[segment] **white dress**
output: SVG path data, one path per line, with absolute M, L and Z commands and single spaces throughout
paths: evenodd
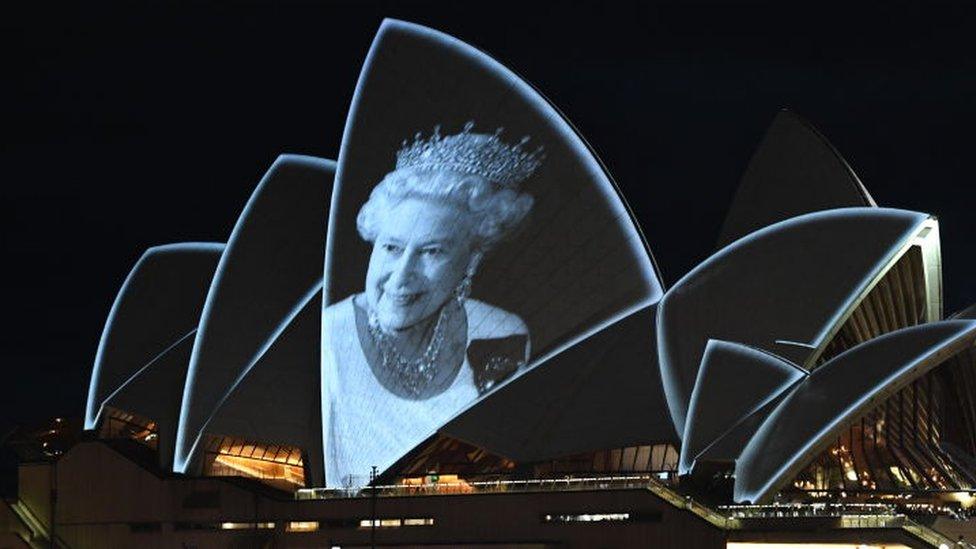
M 367 484 L 372 465 L 382 472 L 431 435 L 457 413 L 478 398 L 479 393 L 467 355 L 462 366 L 450 386 L 438 395 L 422 400 L 412 400 L 398 397 L 380 384 L 367 361 L 359 339 L 352 296 L 325 309 L 323 314 L 322 337 L 322 381 L 323 437 L 327 487 L 355 487 Z M 488 339 L 527 334 L 526 326 L 517 316 L 473 299 L 464 301 L 468 324 L 467 342 L 478 339 Z

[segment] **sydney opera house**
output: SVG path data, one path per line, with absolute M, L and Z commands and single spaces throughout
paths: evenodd
M 337 160 L 282 155 L 261 179 L 225 243 L 175 243 L 149 248 L 132 268 L 111 307 L 95 357 L 81 437 L 75 443 L 21 460 L 17 497 L 0 512 L 4 547 L 731 547 L 974 547 L 976 535 L 976 385 L 976 311 L 943 311 L 939 224 L 934 215 L 879 206 L 839 153 L 808 123 L 787 110 L 777 114 L 743 175 L 713 254 L 670 287 L 664 287 L 651 251 L 656 235 L 644 235 L 606 169 L 567 120 L 530 85 L 479 50 L 428 28 L 388 19 L 380 28 L 359 77 Z

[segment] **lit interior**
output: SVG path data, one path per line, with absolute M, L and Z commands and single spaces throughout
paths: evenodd
M 127 411 L 109 407 L 104 408 L 105 417 L 100 428 L 99 436 L 104 439 L 126 439 L 133 440 L 157 450 L 158 440 L 158 428 L 155 421 Z
M 314 532 L 319 530 L 319 522 L 315 521 L 293 521 L 286 523 L 286 532 Z
M 418 491 L 438 493 L 473 493 L 475 490 L 467 481 L 455 474 L 434 475 L 430 474 L 421 477 L 410 477 L 401 479 L 400 484 L 408 489 L 409 492 L 412 487 Z
M 205 474 L 211 476 L 240 476 L 259 479 L 272 486 L 288 490 L 305 487 L 305 476 L 301 449 L 295 447 L 254 442 L 232 437 L 213 436 L 208 440 Z

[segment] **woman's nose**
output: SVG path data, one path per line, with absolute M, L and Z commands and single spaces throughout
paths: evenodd
M 393 266 L 388 282 L 393 288 L 404 286 L 412 280 L 416 273 L 417 254 L 411 251 L 404 251 L 396 261 Z

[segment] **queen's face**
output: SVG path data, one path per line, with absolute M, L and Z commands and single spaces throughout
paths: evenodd
M 379 222 L 379 229 L 373 248 L 366 277 L 365 292 L 369 306 L 375 312 L 381 327 L 387 331 L 406 329 L 438 312 L 441 306 L 454 296 L 454 291 L 464 276 L 471 258 L 467 222 L 457 206 L 435 200 L 408 198 L 394 205 Z

